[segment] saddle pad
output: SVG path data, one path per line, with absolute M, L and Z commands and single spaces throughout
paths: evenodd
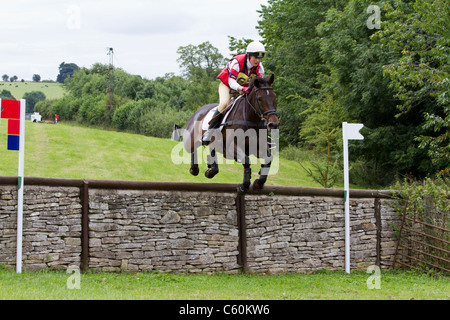
M 213 108 L 212 108 L 204 118 L 202 122 L 202 130 L 207 130 L 209 127 L 209 123 L 211 120 L 214 114 L 218 107 L 217 106 Z

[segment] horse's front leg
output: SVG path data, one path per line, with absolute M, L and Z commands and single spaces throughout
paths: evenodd
M 243 183 L 238 185 L 237 190 L 238 194 L 243 194 L 247 193 L 250 187 L 251 173 L 250 163 L 250 159 L 245 151 L 245 145 L 241 146 L 236 139 L 229 139 L 229 143 L 226 144 L 226 148 L 225 153 L 230 159 L 232 155 L 234 159 L 237 163 L 242 163 L 244 167 Z
M 238 193 L 240 194 L 244 194 L 248 192 L 249 190 L 251 179 L 251 174 L 250 161 L 248 157 L 249 156 L 245 156 L 243 162 L 244 169 L 243 178 L 243 184 L 239 184 L 238 187 Z
M 270 150 L 267 150 L 267 155 L 265 158 L 265 164 L 262 164 L 259 173 L 260 177 L 254 181 L 253 185 L 253 189 L 258 190 L 262 190 L 267 179 L 271 164 L 273 158 L 271 153 Z

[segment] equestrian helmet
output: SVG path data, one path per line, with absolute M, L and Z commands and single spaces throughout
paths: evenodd
M 261 42 L 257 41 L 252 41 L 254 42 L 249 43 L 247 47 L 247 53 L 258 58 L 262 58 L 265 56 L 266 52 L 264 45 Z

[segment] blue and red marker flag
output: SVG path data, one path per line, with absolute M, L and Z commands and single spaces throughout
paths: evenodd
M 1 99 L 1 110 L 0 117 L 3 119 L 8 119 L 8 127 L 7 132 L 8 136 L 7 141 L 7 150 L 19 150 L 20 125 L 20 117 L 21 111 L 20 113 L 21 102 L 14 100 L 9 100 Z
M 25 138 L 25 118 L 26 100 L 22 99 L 21 101 L 0 99 L 0 118 L 8 119 L 7 136 L 8 134 L 7 149 L 10 150 L 18 150 L 19 157 L 18 166 L 18 186 L 17 209 L 17 234 L 16 243 L 17 241 L 16 250 L 16 273 L 22 273 L 22 255 L 23 221 L 23 201 L 24 179 L 24 160 Z

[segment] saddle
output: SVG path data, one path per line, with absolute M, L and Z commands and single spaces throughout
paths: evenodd
M 227 115 L 229 111 L 231 111 L 234 106 L 235 102 L 242 96 L 238 95 L 240 96 L 233 97 L 229 100 L 226 106 L 226 107 L 223 112 L 223 115 Z M 211 120 L 207 123 L 210 124 L 217 118 L 221 115 L 216 115 L 216 116 L 211 118 Z M 223 123 L 226 117 L 227 116 L 224 116 L 224 120 L 221 122 Z M 214 111 L 217 108 L 213 108 Z

